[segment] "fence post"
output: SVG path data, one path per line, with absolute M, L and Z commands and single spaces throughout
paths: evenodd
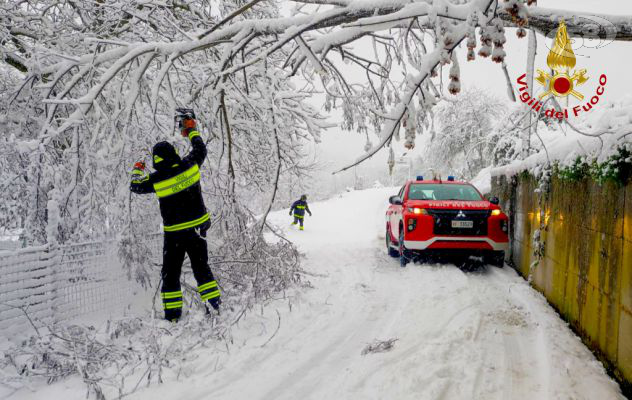
M 59 322 L 59 305 L 62 299 L 59 292 L 60 286 L 59 277 L 59 271 L 61 258 L 60 253 L 60 247 L 58 241 L 59 222 L 60 218 L 59 211 L 59 205 L 57 199 L 59 191 L 55 188 L 48 193 L 50 197 L 47 206 L 47 228 L 46 226 L 48 262 L 50 266 L 51 275 L 53 276 L 52 283 L 51 315 L 53 324 Z

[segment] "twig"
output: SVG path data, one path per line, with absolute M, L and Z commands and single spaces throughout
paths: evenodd
M 224 19 L 210 29 L 202 33 L 198 38 L 201 39 L 209 35 L 236 17 L 245 12 L 251 8 L 255 5 L 264 0 L 254 0 L 249 3 L 236 10 Z
M 276 311 L 278 318 L 278 323 L 277 327 L 275 331 L 272 335 L 265 343 L 260 346 L 262 348 L 266 345 L 275 337 L 278 332 L 280 328 L 281 322 L 281 317 L 279 312 L 278 309 L 274 311 Z
M 30 324 L 32 326 L 39 337 L 42 338 L 42 336 L 40 332 L 27 312 L 25 308 L 29 308 L 28 307 L 14 306 L 7 303 L 2 303 L 2 304 L 15 309 L 18 309 L 23 312 Z

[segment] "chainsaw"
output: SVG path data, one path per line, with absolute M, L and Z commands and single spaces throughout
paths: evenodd
M 196 119 L 195 113 L 193 109 L 185 108 L 177 108 L 176 110 L 176 114 L 174 118 L 174 121 L 178 123 L 178 128 L 181 129 L 183 128 L 183 121 L 189 119 Z

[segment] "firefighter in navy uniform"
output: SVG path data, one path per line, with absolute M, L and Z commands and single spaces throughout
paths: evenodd
M 195 116 L 192 110 L 180 119 L 181 134 L 190 140 L 193 150 L 186 156 L 181 159 L 175 148 L 168 142 L 159 142 L 152 148 L 154 172 L 146 176 L 144 163 L 136 163 L 132 174 L 131 191 L 138 194 L 157 193 L 164 227 L 164 239 L 161 296 L 166 320 L 176 322 L 181 317 L 183 300 L 180 282 L 181 269 L 186 252 L 189 256 L 194 276 L 198 284 L 198 292 L 204 302 L 208 301 L 217 312 L 221 303 L 218 285 L 208 265 L 206 232 L 210 226 L 210 216 L 205 207 L 200 186 L 200 167 L 208 154 L 205 144 L 196 128 Z
M 292 204 L 289 215 L 294 216 L 294 220 L 292 224 L 293 226 L 300 222 L 300 230 L 304 230 L 304 218 L 306 210 L 311 217 L 312 215 L 307 204 L 307 195 L 302 195 L 299 200 L 296 201 Z

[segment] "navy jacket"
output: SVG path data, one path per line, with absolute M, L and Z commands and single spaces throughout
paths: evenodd
M 310 211 L 306 201 L 298 200 L 292 204 L 290 212 L 297 216 L 304 216 L 306 211 L 311 215 L 311 211 Z
M 210 218 L 203 200 L 200 183 L 200 167 L 208 154 L 204 142 L 197 131 L 192 131 L 189 136 L 192 146 L 191 152 L 182 159 L 169 157 L 156 163 L 156 158 L 154 153 L 154 164 L 157 170 L 148 176 L 141 177 L 137 175 L 132 181 L 130 188 L 132 192 L 140 194 L 155 193 L 158 197 L 165 232 L 171 232 L 194 228 L 208 222 Z

